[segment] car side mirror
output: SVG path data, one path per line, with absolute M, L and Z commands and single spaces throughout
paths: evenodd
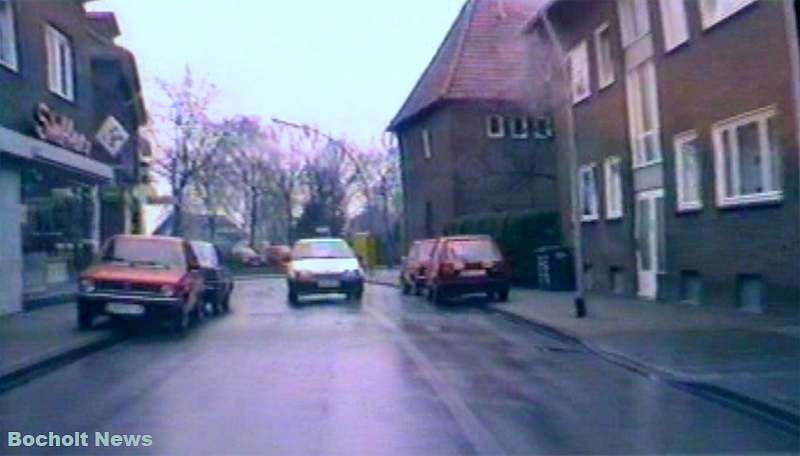
M 190 261 L 188 264 L 188 269 L 191 271 L 196 271 L 200 269 L 200 265 L 199 262 L 195 261 Z

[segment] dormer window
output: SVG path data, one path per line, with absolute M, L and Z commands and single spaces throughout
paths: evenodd
M 487 136 L 490 138 L 503 138 L 505 135 L 505 131 L 504 118 L 499 115 L 490 115 L 486 117 L 486 124 Z
M 512 138 L 519 139 L 527 139 L 529 136 L 530 123 L 528 119 L 524 117 L 515 117 L 512 121 L 512 129 L 511 134 Z

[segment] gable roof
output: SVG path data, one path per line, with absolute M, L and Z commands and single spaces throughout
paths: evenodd
M 525 70 L 524 61 L 526 50 L 522 29 L 545 0 L 467 0 L 434 56 L 389 126 L 389 130 L 396 131 L 405 123 L 444 100 L 485 100 L 518 101 L 525 98 Z

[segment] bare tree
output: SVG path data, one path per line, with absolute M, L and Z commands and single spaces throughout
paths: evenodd
M 182 215 L 188 190 L 202 170 L 209 166 L 214 157 L 214 151 L 220 138 L 220 130 L 212 125 L 208 117 L 209 105 L 216 91 L 214 87 L 203 82 L 198 83 L 192 78 L 191 70 L 187 67 L 182 81 L 178 83 L 158 82 L 169 100 L 164 112 L 159 115 L 163 127 L 161 131 L 169 145 L 162 148 L 159 155 L 154 159 L 152 170 L 167 180 L 171 188 L 173 215 L 173 235 L 181 235 L 183 227 Z

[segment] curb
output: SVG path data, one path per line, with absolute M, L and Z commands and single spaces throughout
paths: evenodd
M 109 347 L 127 338 L 121 333 L 111 333 L 92 340 L 73 344 L 58 348 L 36 359 L 13 366 L 0 373 L 0 395 L 35 378 L 90 354 Z
M 788 432 L 795 434 L 800 431 L 800 414 L 795 413 L 768 403 L 710 383 L 695 380 L 636 360 L 601 348 L 557 327 L 496 307 L 490 307 L 492 311 L 512 320 L 535 327 L 538 331 L 560 340 L 574 343 L 584 348 L 590 353 L 599 358 L 623 368 L 654 380 L 660 381 L 671 386 L 766 421 Z M 400 287 L 396 284 L 367 279 L 367 283 L 396 288 Z
M 532 326 L 545 333 L 558 339 L 574 342 L 599 358 L 638 374 L 661 382 L 755 417 L 767 421 L 791 433 L 796 433 L 800 431 L 800 415 L 757 399 L 739 393 L 735 391 L 680 375 L 611 351 L 605 350 L 570 333 L 528 317 L 524 317 L 508 310 L 491 307 L 493 311 L 513 320 Z

